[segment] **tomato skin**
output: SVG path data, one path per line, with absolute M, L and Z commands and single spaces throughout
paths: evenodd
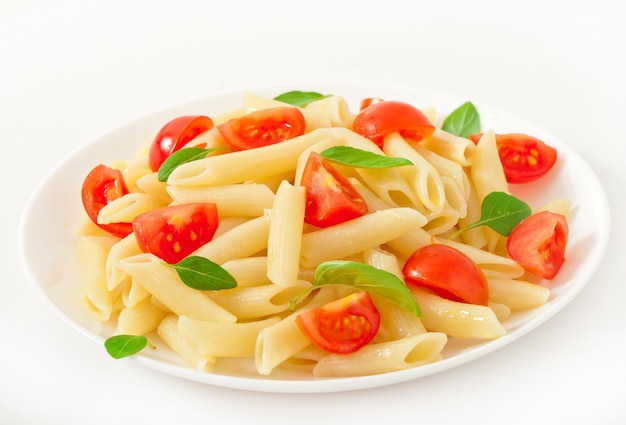
M 213 121 L 207 116 L 199 115 L 187 115 L 174 118 L 162 127 L 155 137 L 151 145 L 149 153 L 148 163 L 152 171 L 157 171 L 163 162 L 174 152 L 181 148 L 200 134 L 210 130 L 214 125 Z
M 373 101 L 355 116 L 352 127 L 353 131 L 375 142 L 378 146 L 382 147 L 385 136 L 394 132 L 399 132 L 403 137 L 417 141 L 422 140 L 432 135 L 435 128 L 426 115 L 417 108 L 407 103 L 389 100 Z
M 246 115 L 226 121 L 217 127 L 220 133 L 229 146 L 236 151 L 246 150 L 278 143 L 304 134 L 306 124 L 304 116 L 297 107 L 277 107 L 255 111 Z
M 522 133 L 509 133 L 505 134 L 496 134 L 496 143 L 503 168 L 508 183 L 525 183 L 533 181 L 543 176 L 553 167 L 556 162 L 558 157 L 557 150 L 539 139 Z M 476 134 L 469 137 L 474 143 L 478 143 L 482 134 Z
M 132 227 L 131 223 L 120 223 L 98 224 L 98 215 L 102 208 L 112 201 L 121 197 L 129 192 L 125 183 L 124 178 L 120 170 L 114 169 L 100 163 L 89 172 L 84 181 L 81 190 L 81 196 L 84 208 L 92 222 L 104 230 L 115 236 L 122 237 L 129 235 L 132 231 Z
M 563 215 L 547 211 L 543 211 L 534 214 L 520 222 L 510 233 L 507 240 L 507 251 L 512 259 L 522 266 L 528 272 L 546 279 L 554 278 L 565 261 L 565 252 L 569 231 L 567 220 Z
M 370 98 L 365 98 L 361 100 L 359 108 L 359 112 L 370 106 L 373 104 L 378 103 L 383 101 L 383 99 L 381 98 L 374 97 Z
M 311 152 L 302 174 L 301 185 L 305 187 L 306 194 L 305 223 L 324 228 L 362 216 L 368 212 L 368 207 L 365 201 L 347 178 L 338 172 L 334 166 L 317 152 Z
M 416 250 L 407 260 L 402 270 L 404 278 L 408 284 L 429 289 L 436 293 L 443 298 L 472 304 L 487 305 L 489 294 L 486 278 L 483 273 L 471 259 L 455 248 L 441 244 L 433 244 L 424 246 Z
M 360 291 L 343 298 L 330 302 L 323 306 L 305 312 L 296 317 L 296 322 L 302 331 L 314 344 L 327 351 L 339 354 L 347 354 L 355 352 L 370 342 L 379 330 L 380 324 L 380 314 L 367 291 Z
M 170 264 L 175 264 L 212 239 L 217 229 L 219 222 L 216 203 L 190 203 L 168 206 L 141 214 L 134 218 L 132 225 L 137 242 L 142 251 L 151 253 Z

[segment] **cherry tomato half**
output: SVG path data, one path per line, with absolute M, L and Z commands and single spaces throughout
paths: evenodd
M 507 134 L 496 134 L 496 143 L 506 178 L 508 183 L 526 183 L 535 180 L 544 175 L 553 167 L 557 160 L 557 153 L 556 149 L 546 144 L 542 141 L 534 137 L 525 134 L 515 133 L 509 133 Z M 469 137 L 474 143 L 478 143 L 482 134 L 476 134 Z
M 152 171 L 157 171 L 161 165 L 170 155 L 201 134 L 209 130 L 214 126 L 213 122 L 209 117 L 200 115 L 189 115 L 175 118 L 163 126 L 156 136 L 151 145 L 149 155 L 149 165 Z
M 362 216 L 368 212 L 368 207 L 365 201 L 345 176 L 339 173 L 333 165 L 319 154 L 311 151 L 302 175 L 301 185 L 305 187 L 306 195 L 305 222 L 318 227 L 327 227 Z
M 331 302 L 323 306 L 305 312 L 296 317 L 296 322 L 302 331 L 314 344 L 327 351 L 339 354 L 346 354 L 355 352 L 370 342 L 376 334 L 380 326 L 380 314 L 367 291 L 361 291 Z
M 305 119 L 301 111 L 295 107 L 277 107 L 266 109 L 258 110 L 243 116 L 229 120 L 222 124 L 218 125 L 219 132 L 230 147 L 236 151 L 246 150 L 278 143 L 298 136 L 304 133 L 306 125 Z
M 135 217 L 132 224 L 136 239 L 142 251 L 151 253 L 170 264 L 175 264 L 212 239 L 218 226 L 218 214 L 216 205 L 212 203 L 191 203 L 168 206 L 144 213 Z
M 432 135 L 435 129 L 427 116 L 417 108 L 407 103 L 396 101 L 385 100 L 373 102 L 355 116 L 352 127 L 355 132 L 373 141 L 378 145 L 382 147 L 385 136 L 394 132 L 398 132 L 405 138 L 419 141 Z
M 486 277 L 474 262 L 464 254 L 455 248 L 441 244 L 432 244 L 417 249 L 407 260 L 402 270 L 405 281 L 409 284 L 429 289 L 443 298 L 456 301 L 487 306 L 489 295 Z
M 115 236 L 124 237 L 132 232 L 132 227 L 131 223 L 119 222 L 121 223 L 99 224 L 97 218 L 102 208 L 112 201 L 121 197 L 129 192 L 126 185 L 121 171 L 114 169 L 102 164 L 100 164 L 91 170 L 86 177 L 83 183 L 81 191 L 81 195 L 84 208 L 91 220 L 99 227 Z
M 532 215 L 520 222 L 510 233 L 507 240 L 507 251 L 511 258 L 532 274 L 548 279 L 555 277 L 565 260 L 565 252 L 569 231 L 567 221 L 563 215 L 547 211 L 543 211 Z

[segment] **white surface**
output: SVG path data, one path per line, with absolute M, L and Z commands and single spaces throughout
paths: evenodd
M 449 344 L 443 352 L 444 360 L 399 372 L 344 379 L 313 379 L 310 375 L 275 373 L 265 377 L 254 374 L 241 373 L 236 376 L 201 372 L 182 365 L 166 346 L 150 337 L 152 343 L 157 344 L 157 350 L 146 350 L 132 359 L 145 366 L 187 379 L 225 387 L 265 392 L 302 393 L 330 392 L 379 387 L 428 376 L 466 363 L 508 345 L 543 323 L 567 305 L 586 286 L 602 259 L 609 239 L 609 208 L 605 193 L 595 174 L 578 154 L 555 136 L 525 121 L 490 106 L 477 104 L 483 131 L 491 129 L 500 133 L 517 132 L 530 134 L 545 141 L 558 150 L 559 160 L 551 172 L 535 183 L 512 186 L 511 191 L 535 209 L 554 199 L 565 198 L 571 200 L 572 210 L 568 217 L 569 237 L 565 263 L 559 273 L 548 285 L 552 288 L 549 302 L 542 307 L 513 315 L 503 322 L 508 335 L 491 341 L 466 341 Z M 159 111 L 112 130 L 84 145 L 60 163 L 36 190 L 24 212 L 19 238 L 23 260 L 34 283 L 56 311 L 74 327 L 100 344 L 115 332 L 115 327 L 102 324 L 87 313 L 80 299 L 80 274 L 75 252 L 75 233 L 84 213 L 79 194 L 84 177 L 95 164 L 134 158 L 156 130 L 173 117 L 196 113 L 214 116 L 241 107 L 244 95 L 240 89 L 229 93 L 203 97 Z M 386 99 L 402 100 L 417 106 L 435 106 L 441 115 L 439 122 L 466 99 L 414 87 L 363 86 L 327 83 L 317 86 L 308 84 L 305 89 L 341 95 L 355 112 L 361 100 L 374 95 Z M 269 98 L 293 89 L 293 86 L 273 86 L 264 88 L 250 87 L 252 93 Z
M 423 423 L 517 423 L 620 424 L 626 420 L 622 383 L 626 377 L 623 254 L 626 170 L 626 131 L 623 124 L 626 66 L 623 59 L 626 47 L 625 6 L 620 0 L 587 2 L 529 1 L 511 4 L 495 1 L 317 1 L 310 4 L 273 0 L 258 2 L 231 1 L 209 6 L 209 2 L 136 2 L 23 1 L 8 0 L 0 4 L 0 137 L 2 141 L 5 197 L 2 203 L 2 266 L 5 271 L 0 282 L 0 422 L 13 424 L 144 423 L 324 423 L 340 417 L 355 423 L 376 423 L 392 417 Z M 594 278 L 575 300 L 543 326 L 503 349 L 461 367 L 415 381 L 377 389 L 328 395 L 264 394 L 219 388 L 171 377 L 127 362 L 112 361 L 102 349 L 58 318 L 33 288 L 19 264 L 16 248 L 17 223 L 30 193 L 50 170 L 71 151 L 105 131 L 146 112 L 223 89 L 312 81 L 329 81 L 426 86 L 499 107 L 520 116 L 554 134 L 582 156 L 598 174 L 608 194 L 612 212 L 612 236 L 606 256 Z

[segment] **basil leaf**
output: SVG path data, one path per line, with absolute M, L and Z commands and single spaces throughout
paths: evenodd
M 453 239 L 465 231 L 483 225 L 485 225 L 491 228 L 502 236 L 508 236 L 513 229 L 524 219 L 531 215 L 532 211 L 529 205 L 523 201 L 511 195 L 504 192 L 492 192 L 484 198 L 481 207 L 481 219 L 465 227 L 450 235 L 450 239 Z
M 398 277 L 393 274 L 366 264 L 352 261 L 336 260 L 322 263 L 316 268 L 313 286 L 291 299 L 290 309 L 294 311 L 297 300 L 313 290 L 323 286 L 342 285 L 352 286 L 369 292 L 385 298 L 419 317 L 423 316 L 419 306 L 406 286 Z
M 136 354 L 148 345 L 148 341 L 145 336 L 127 335 L 116 335 L 105 340 L 104 344 L 107 351 L 111 357 L 118 359 Z
M 272 99 L 293 105 L 299 107 L 303 107 L 314 101 L 322 99 L 331 95 L 324 95 L 320 93 L 316 92 L 311 92 L 299 91 L 295 90 L 280 94 Z
M 206 258 L 198 256 L 189 256 L 175 264 L 166 264 L 175 269 L 183 283 L 192 288 L 200 290 L 212 290 L 231 289 L 237 287 L 237 283 L 233 276 L 220 266 Z
M 412 162 L 405 158 L 389 157 L 349 146 L 334 146 L 321 152 L 320 155 L 328 160 L 353 167 L 366 168 L 389 168 L 407 165 L 413 165 Z
M 448 115 L 442 124 L 442 130 L 466 138 L 481 131 L 480 116 L 475 106 L 470 102 L 466 102 L 457 108 Z
M 215 147 L 207 149 L 194 147 L 190 147 L 188 148 L 184 148 L 174 152 L 169 156 L 166 159 L 159 168 L 158 173 L 158 180 L 162 182 L 166 182 L 173 170 L 182 164 L 205 158 L 210 153 L 219 150 L 227 150 L 230 148 L 222 147 Z

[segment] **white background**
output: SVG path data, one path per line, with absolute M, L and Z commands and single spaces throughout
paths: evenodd
M 626 9 L 622 1 L 475 1 L 318 0 L 305 3 L 285 0 L 201 2 L 35 0 L 3 0 L 0 4 L 0 132 L 2 167 L 0 318 L 0 422 L 4 424 L 61 424 L 148 423 L 152 424 L 241 423 L 374 423 L 392 420 L 399 423 L 576 424 L 618 424 L 626 422 L 626 322 L 623 304 L 626 294 L 623 242 L 625 236 L 626 132 L 624 122 L 626 91 Z M 174 378 L 127 362 L 111 360 L 102 348 L 64 323 L 43 301 L 21 267 L 17 251 L 17 225 L 29 195 L 53 167 L 77 147 L 109 129 L 148 112 L 217 91 L 291 82 L 305 90 L 304 83 L 325 81 L 407 85 L 435 89 L 496 106 L 531 121 L 565 141 L 591 165 L 606 189 L 612 209 L 612 238 L 599 271 L 577 298 L 546 324 L 507 347 L 461 367 L 412 382 L 376 389 L 333 394 L 266 394 L 219 388 Z

